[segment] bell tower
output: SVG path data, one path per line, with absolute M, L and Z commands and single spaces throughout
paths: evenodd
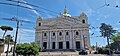
M 39 16 L 37 19 L 36 27 L 42 26 L 42 17 Z

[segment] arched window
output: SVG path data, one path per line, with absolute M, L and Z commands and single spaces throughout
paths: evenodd
M 79 35 L 78 31 L 77 33 L 76 31 L 76 35 Z
M 66 35 L 69 35 L 68 31 L 67 33 L 66 31 Z
M 61 37 L 62 33 L 62 32 L 60 32 L 59 34 Z
M 41 26 L 41 23 L 39 23 L 39 26 Z
M 44 36 L 47 36 L 47 33 L 44 33 Z
M 85 23 L 85 20 L 83 18 L 82 23 Z
M 53 33 L 53 36 L 55 36 L 55 33 Z

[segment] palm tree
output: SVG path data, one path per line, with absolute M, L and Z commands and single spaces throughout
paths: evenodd
M 1 26 L 0 28 L 4 31 L 5 31 L 2 38 L 4 39 L 4 37 L 6 33 L 8 30 L 12 31 L 14 29 L 12 27 L 8 26 Z
M 8 56 L 9 50 L 9 46 L 11 43 L 12 45 L 14 41 L 13 40 L 11 35 L 7 35 L 6 37 L 5 35 L 5 42 L 8 46 L 7 49 L 6 56 Z
M 99 27 L 102 37 L 107 38 L 108 48 L 109 46 L 109 39 L 111 39 L 111 37 L 116 31 L 116 29 L 115 31 L 111 25 L 104 24 L 106 23 L 101 23 L 100 29 Z M 110 52 L 109 50 L 109 54 L 112 54 Z

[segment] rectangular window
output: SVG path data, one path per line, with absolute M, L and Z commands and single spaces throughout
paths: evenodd
M 59 42 L 59 49 L 63 49 L 63 42 Z
M 53 42 L 52 45 L 52 49 L 55 49 L 55 42 Z
M 69 49 L 69 41 L 67 41 L 66 44 L 66 49 Z

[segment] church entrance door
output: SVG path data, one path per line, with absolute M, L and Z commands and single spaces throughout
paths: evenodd
M 76 49 L 80 49 L 80 42 L 78 41 L 76 41 Z
M 52 45 L 52 49 L 55 49 L 55 42 L 53 42 Z
M 43 42 L 43 45 L 44 49 L 47 49 L 47 42 Z
M 69 41 L 67 41 L 66 44 L 66 49 L 69 49 Z
M 63 49 L 63 42 L 59 42 L 59 49 Z

